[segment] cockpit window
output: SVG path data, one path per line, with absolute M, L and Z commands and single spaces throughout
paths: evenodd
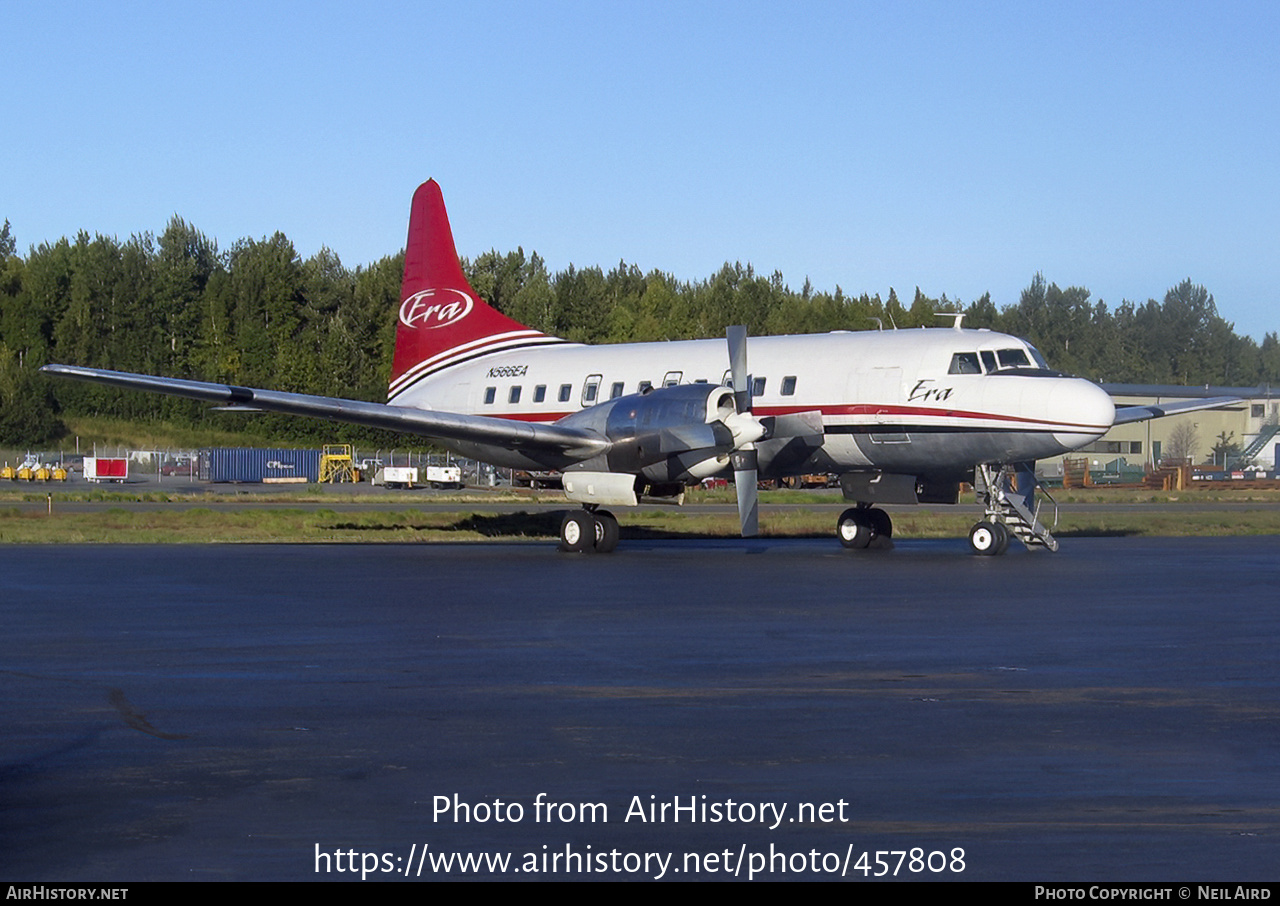
M 973 352 L 963 352 L 953 354 L 948 374 L 981 374 L 982 371 L 977 353 Z
M 1004 374 L 1011 373 L 1023 376 L 1053 376 L 1061 374 L 1049 368 L 1042 355 L 1030 344 L 1023 347 L 981 351 L 980 356 L 982 364 L 987 374 Z M 954 359 L 951 373 L 956 373 Z
M 998 351 L 999 364 L 1002 369 L 1007 368 L 1032 368 L 1030 360 L 1022 349 L 1003 349 Z

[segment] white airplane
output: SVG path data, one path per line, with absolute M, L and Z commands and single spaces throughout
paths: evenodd
M 561 550 L 610 552 L 618 544 L 618 522 L 603 506 L 636 505 L 642 497 L 680 502 L 686 487 L 713 475 L 734 475 L 743 536 L 757 534 L 757 479 L 821 472 L 838 474 L 845 499 L 853 503 L 837 520 L 837 537 L 847 548 L 865 548 L 892 535 L 891 517 L 876 504 L 957 503 L 961 482 L 973 482 L 986 513 L 969 534 L 976 553 L 1003 554 L 1012 534 L 1029 546 L 1057 549 L 1057 541 L 1038 519 L 1033 461 L 1081 448 L 1103 436 L 1113 425 L 1235 402 L 1229 396 L 1156 407 L 1116 407 L 1098 385 L 1051 370 L 1034 346 L 1012 335 L 963 328 L 957 315 L 953 327 L 752 338 L 749 371 L 745 328 L 729 327 L 727 341 L 701 340 L 597 346 L 571 343 L 520 324 L 480 301 L 461 270 L 439 185 L 428 180 L 413 197 L 388 403 L 381 404 L 52 364 L 41 370 L 64 377 L 245 407 L 386 428 L 431 438 L 458 453 L 503 467 L 562 473 L 565 495 L 584 508 L 566 513 L 560 531 Z

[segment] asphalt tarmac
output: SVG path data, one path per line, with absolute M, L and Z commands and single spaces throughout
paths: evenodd
M 1275 880 L 1280 859 L 1279 537 L 1193 539 L 1066 539 L 1058 555 L 1014 551 L 1000 559 L 971 557 L 966 541 L 901 541 L 893 551 L 846 553 L 832 541 L 627 542 L 613 556 L 559 555 L 551 544 L 0 547 L 0 728 L 0 876 L 13 881 L 326 880 L 425 878 L 856 878 L 1102 881 Z M 451 853 L 483 859 L 473 871 Z

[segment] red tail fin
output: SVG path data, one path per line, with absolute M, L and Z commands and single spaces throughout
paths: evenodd
M 389 396 L 394 399 L 422 378 L 464 361 L 519 346 L 563 342 L 519 323 L 481 301 L 462 273 L 440 188 L 433 179 L 418 187 L 412 202 Z

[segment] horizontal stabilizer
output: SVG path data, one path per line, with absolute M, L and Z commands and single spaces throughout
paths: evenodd
M 1243 402 L 1239 397 L 1216 397 L 1207 399 L 1198 399 L 1166 404 L 1117 407 L 1113 424 L 1117 425 L 1208 409 L 1219 408 Z

